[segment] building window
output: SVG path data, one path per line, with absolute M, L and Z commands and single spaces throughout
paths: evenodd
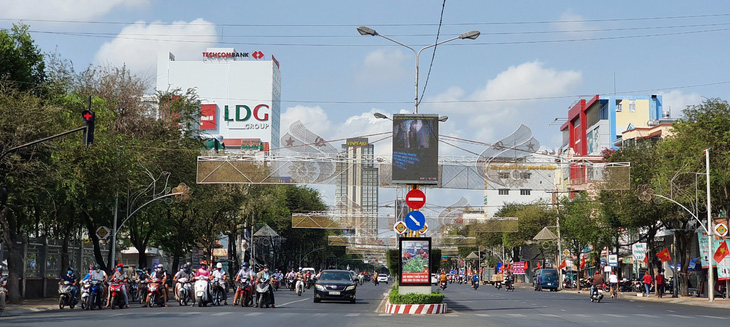
M 509 189 L 499 189 L 498 191 L 499 193 L 497 194 L 502 195 L 509 195 Z
M 636 108 L 635 101 L 630 101 L 629 106 L 630 113 L 631 112 L 635 112 L 636 110 Z
M 622 103 L 617 103 L 616 106 L 616 112 L 622 112 Z
M 530 195 L 531 191 L 530 189 L 521 189 L 520 191 L 520 195 Z

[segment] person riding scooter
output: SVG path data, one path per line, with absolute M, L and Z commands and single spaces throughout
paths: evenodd
M 123 283 L 121 290 L 124 299 L 125 307 L 129 308 L 128 303 L 128 298 L 126 284 L 128 282 L 128 278 L 127 274 L 123 270 L 123 264 L 119 263 L 116 268 L 112 276 L 109 281 L 112 282 Z M 108 292 L 107 299 L 107 303 L 106 307 L 108 308 L 112 305 L 111 300 L 111 293 L 113 292 Z
M 167 296 L 168 298 L 167 289 L 167 274 L 163 270 L 162 264 L 158 264 L 155 268 L 153 273 L 149 277 L 149 281 L 152 282 L 155 280 L 159 280 L 162 295 L 164 302 L 164 306 L 167 307 Z M 148 292 L 147 299 L 148 304 L 151 292 Z
M 72 297 L 71 302 L 75 305 L 78 301 L 78 295 L 77 278 L 73 271 L 74 270 L 70 267 L 69 267 L 66 275 L 62 276 L 60 282 L 59 280 L 59 285 L 60 285 L 65 281 L 66 281 L 72 284 L 71 285 L 70 292 Z
M 244 262 L 241 268 L 235 277 L 235 282 L 239 285 L 234 295 L 234 305 L 238 304 L 240 293 L 240 289 L 253 282 L 255 278 L 255 276 L 252 269 L 249 268 L 249 262 Z M 241 299 L 242 301 L 246 301 L 248 299 Z
M 264 269 L 257 274 L 256 278 L 258 283 L 267 282 L 267 283 L 271 281 L 272 275 L 269 271 L 268 265 L 264 265 Z M 269 287 L 267 293 L 268 291 L 268 295 L 270 302 L 271 308 L 275 308 L 275 303 L 273 289 L 272 287 Z M 261 308 L 263 305 L 260 300 L 259 302 L 258 300 L 257 306 Z

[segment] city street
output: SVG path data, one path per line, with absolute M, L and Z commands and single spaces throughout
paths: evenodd
M 276 292 L 277 309 L 244 308 L 229 306 L 200 308 L 196 307 L 181 307 L 171 301 L 168 308 L 144 308 L 134 305 L 129 309 L 92 311 L 73 310 L 14 313 L 0 318 L 0 324 L 4 326 L 38 326 L 48 324 L 59 326 L 142 326 L 155 325 L 159 326 L 209 324 L 224 325 L 246 323 L 280 326 L 304 325 L 309 326 L 393 326 L 405 323 L 421 326 L 447 326 L 454 323 L 481 326 L 573 326 L 600 325 L 645 326 L 716 325 L 730 321 L 728 309 L 710 308 L 637 300 L 631 295 L 615 301 L 607 297 L 599 304 L 589 302 L 586 295 L 573 292 L 535 292 L 530 289 L 518 286 L 515 292 L 508 292 L 486 285 L 475 291 L 466 285 L 452 284 L 444 291 L 450 312 L 444 315 L 397 315 L 383 314 L 377 310 L 391 284 L 375 286 L 369 283 L 358 288 L 358 299 L 356 305 L 345 302 L 312 303 L 312 290 L 308 290 L 300 297 L 286 289 Z

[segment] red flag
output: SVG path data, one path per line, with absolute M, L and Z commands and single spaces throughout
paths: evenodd
M 558 267 L 558 270 L 561 270 L 567 267 L 566 259 L 565 261 L 564 259 Z
M 649 264 L 648 255 L 645 255 L 645 257 L 643 261 L 645 262 L 648 267 Z
M 541 268 L 541 264 L 539 261 L 537 264 L 537 269 L 540 270 Z
M 582 256 L 580 265 L 580 269 L 583 270 L 585 267 L 585 256 Z
M 671 257 L 668 248 L 665 248 L 665 249 L 655 255 L 662 261 L 660 262 L 665 262 L 671 260 Z
M 730 253 L 726 242 L 722 240 L 721 244 L 715 252 L 713 257 L 715 261 L 719 263 L 721 261 Z

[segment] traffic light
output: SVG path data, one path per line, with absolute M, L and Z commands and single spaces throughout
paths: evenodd
M 95 112 L 88 110 L 84 110 L 82 113 L 82 117 L 85 123 L 86 127 L 83 134 L 83 139 L 84 145 L 88 147 L 90 143 L 93 144 L 94 136 L 94 132 Z

